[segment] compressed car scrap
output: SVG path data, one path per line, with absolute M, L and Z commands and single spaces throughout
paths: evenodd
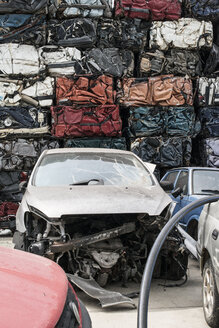
M 82 138 L 67 139 L 64 144 L 64 148 L 74 148 L 72 147 L 81 148 L 100 148 L 115 149 L 126 150 L 126 139 L 123 137 L 116 137 L 112 138 L 106 137 L 94 137 L 92 138 L 86 137 Z
M 193 77 L 198 76 L 202 74 L 202 66 L 200 62 L 200 57 L 197 51 L 182 50 L 172 49 L 168 51 L 163 51 L 156 49 L 158 50 L 153 50 L 141 53 L 140 57 L 140 61 L 138 69 L 139 69 L 139 76 L 143 77 L 146 76 L 150 76 L 166 74 L 172 74 L 185 76 L 186 75 Z
M 142 20 L 137 20 L 129 18 L 130 19 L 122 20 L 102 19 L 98 21 L 97 30 L 97 43 L 96 43 L 99 48 L 117 47 L 121 49 L 128 49 L 134 52 L 137 52 L 144 49 L 147 44 L 148 40 L 148 36 L 150 24 L 146 21 Z
M 219 15 L 219 10 L 218 1 L 216 0 L 207 1 L 205 0 L 185 0 L 185 10 L 187 15 L 193 16 L 198 18 L 209 19 L 213 19 Z
M 202 163 L 203 165 L 213 167 L 219 167 L 219 137 L 214 137 L 216 138 L 207 138 L 202 140 L 200 144 L 200 148 Z
M 170 138 L 159 136 L 161 137 L 151 137 L 139 138 L 134 141 L 132 145 L 132 151 L 137 155 L 144 161 L 153 163 L 158 165 L 158 167 L 171 167 L 188 166 L 190 165 L 192 144 L 191 137 L 174 137 Z
M 41 15 L 19 14 L 7 14 L 3 15 L 0 15 L 0 25 L 1 29 L 0 36 L 0 43 L 19 43 L 31 45 L 42 46 L 46 44 L 46 19 L 45 15 Z
M 121 136 L 122 123 L 119 114 L 119 109 L 118 105 L 101 105 L 103 106 L 91 107 L 79 107 L 75 108 L 70 106 L 63 106 L 51 107 L 51 111 L 54 122 L 52 130 L 52 135 L 59 137 L 67 137 L 106 136 L 110 137 L 117 136 Z
M 130 108 L 130 116 L 129 120 L 130 124 L 130 129 L 132 133 L 135 137 L 139 137 L 150 136 L 155 135 L 156 136 L 165 134 L 169 136 L 191 136 L 197 133 L 194 131 L 195 125 L 195 116 L 194 107 L 191 106 L 185 107 L 161 107 L 156 106 L 152 107 L 146 106 L 144 107 Z
M 206 107 L 200 107 L 199 110 L 199 117 L 202 124 L 202 130 L 201 132 L 203 137 L 219 137 L 219 106 L 210 106 Z
M 200 77 L 198 81 L 198 86 L 197 101 L 199 106 L 198 111 L 201 123 L 202 123 L 202 139 L 199 143 L 201 158 L 203 165 L 215 167 L 219 167 L 218 155 L 219 153 L 218 145 L 219 129 L 218 119 L 219 115 L 219 77 L 213 77 L 209 78 L 205 77 Z
M 4 1 L 1 1 L 0 6 L 0 13 L 32 13 L 43 12 L 47 12 L 47 7 L 48 1 L 46 0 L 8 0 Z
M 135 79 L 137 78 L 124 79 L 119 82 L 118 86 L 120 90 L 117 94 L 118 98 L 120 104 L 124 106 L 134 106 L 149 105 L 172 106 L 189 105 L 193 105 L 192 81 L 185 77 L 175 77 L 172 75 L 163 76 L 151 77 L 147 79 Z
M 161 50 L 167 50 L 170 48 L 180 48 L 189 50 L 190 49 L 196 49 L 200 47 L 211 47 L 213 40 L 213 27 L 211 22 L 207 21 L 199 21 L 195 19 L 191 18 L 182 18 L 177 21 L 165 22 L 157 21 L 153 22 L 150 31 L 150 37 L 149 48 L 157 48 Z
M 60 17 L 89 17 L 93 18 L 104 17 L 108 17 L 108 18 L 112 16 L 113 2 L 114 1 L 100 0 L 92 0 L 88 2 L 82 0 L 78 1 L 74 0 L 52 0 L 53 5 L 55 6 L 57 11 L 57 15 Z

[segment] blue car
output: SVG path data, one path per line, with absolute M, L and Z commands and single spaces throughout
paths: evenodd
M 219 194 L 219 169 L 214 168 L 202 167 L 183 167 L 169 170 L 160 181 L 165 181 L 169 183 L 171 190 L 167 190 L 172 198 L 176 203 L 173 214 L 174 214 L 187 205 L 192 202 L 205 196 L 213 194 Z M 199 207 L 187 215 L 180 221 L 180 225 L 197 241 L 197 230 L 199 217 L 203 207 Z

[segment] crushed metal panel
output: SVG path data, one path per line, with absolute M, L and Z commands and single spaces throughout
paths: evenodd
M 100 287 L 97 283 L 93 278 L 87 279 L 82 278 L 71 274 L 67 274 L 67 275 L 71 282 L 81 289 L 82 290 L 88 295 L 91 297 L 99 300 L 102 307 L 103 308 L 121 304 L 129 304 L 135 308 L 135 305 L 132 299 L 123 295 L 120 293 L 112 291 L 109 291 Z

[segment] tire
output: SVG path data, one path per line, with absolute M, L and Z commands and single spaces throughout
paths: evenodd
M 92 328 L 92 323 L 88 312 L 85 306 L 81 300 L 79 299 L 78 298 L 81 310 L 82 320 L 82 328 Z
M 210 259 L 208 259 L 205 264 L 204 266 L 203 275 L 202 296 L 203 302 L 203 308 L 205 319 L 209 326 L 213 328 L 218 328 L 219 326 L 219 295 L 217 290 L 212 263 Z

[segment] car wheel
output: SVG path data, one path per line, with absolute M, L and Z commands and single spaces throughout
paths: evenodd
M 219 326 L 219 296 L 216 285 L 212 263 L 210 259 L 208 259 L 204 266 L 203 275 L 203 285 L 202 292 L 203 302 L 203 306 L 204 314 L 206 321 L 210 327 L 214 328 L 218 328 Z
M 86 308 L 82 301 L 79 298 L 78 300 L 80 305 L 82 318 L 82 328 L 92 328 L 92 323 L 90 317 Z

